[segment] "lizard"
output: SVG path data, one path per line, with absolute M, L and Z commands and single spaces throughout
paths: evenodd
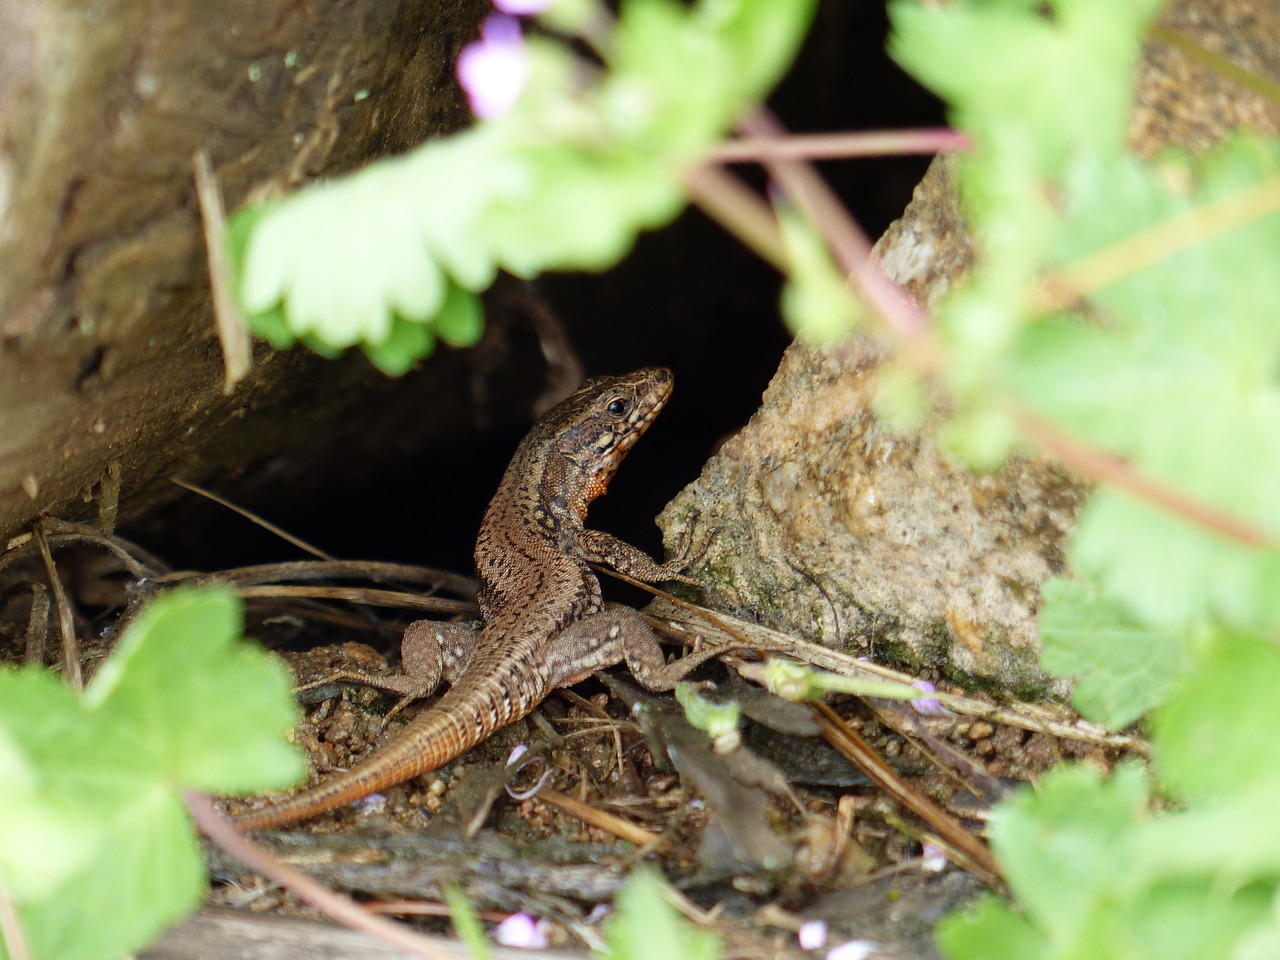
M 448 692 L 403 727 L 393 739 L 347 771 L 275 804 L 233 815 L 232 821 L 245 831 L 276 827 L 308 819 L 444 766 L 503 727 L 527 715 L 556 688 L 578 683 L 600 670 L 624 662 L 642 685 L 653 691 L 672 689 L 689 671 L 724 649 L 704 649 L 667 663 L 654 630 L 636 609 L 604 602 L 593 564 L 606 566 L 644 582 L 695 581 L 680 572 L 689 563 L 683 557 L 661 564 L 616 536 L 584 526 L 589 504 L 604 493 L 618 465 L 668 402 L 674 376 L 665 368 L 645 368 L 623 376 L 593 378 L 543 415 L 521 441 L 482 520 L 473 553 L 480 585 L 477 598 L 484 624 L 478 635 L 465 625 L 420 620 L 407 628 L 402 642 L 404 675 L 386 679 L 347 674 L 329 678 L 368 681 L 403 695 L 398 707 L 432 692 L 442 679 L 450 681 Z

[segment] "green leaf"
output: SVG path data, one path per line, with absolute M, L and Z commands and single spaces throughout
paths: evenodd
M 951 102 L 957 125 L 978 137 L 984 150 L 1014 154 L 1018 165 L 1047 177 L 1058 175 L 1067 159 L 1080 151 L 1116 154 L 1123 148 L 1140 42 L 1162 0 L 1063 0 L 1042 4 L 1024 0 L 956 3 L 929 7 L 900 1 L 890 5 L 891 55 L 921 81 Z
M 1108 954 L 1117 957 L 1148 957 L 1152 960 L 1202 960 L 1209 957 L 1228 957 L 1242 933 L 1266 918 L 1271 897 L 1264 888 L 1226 889 L 1201 878 L 1184 881 L 1166 881 L 1153 884 L 1122 913 L 1117 910 L 1117 921 L 1124 926 L 1124 941 Z
M 1039 624 L 1044 669 L 1055 676 L 1079 678 L 1071 700 L 1083 715 L 1112 729 L 1121 729 L 1168 700 L 1191 665 L 1181 640 L 1175 634 L 1139 625 L 1122 605 L 1099 597 L 1094 590 L 1077 581 L 1056 578 L 1043 584 Z
M 361 348 L 370 361 L 383 373 L 393 377 L 402 375 L 410 370 L 419 360 L 430 356 L 434 349 L 436 340 L 426 324 L 396 316 L 393 320 L 391 332 L 387 340 L 380 344 L 367 343 Z
M 98 820 L 97 840 L 83 868 L 72 876 L 52 895 L 21 906 L 20 915 L 35 957 L 62 960 L 105 960 L 135 949 L 154 938 L 163 928 L 191 912 L 199 904 L 207 885 L 202 854 L 183 805 L 172 792 L 155 783 L 149 790 L 140 787 L 128 804 L 105 810 L 86 804 L 81 815 Z
M 1090 298 L 1104 320 L 1056 317 L 1029 325 L 1012 354 L 1007 383 L 1028 403 L 1071 435 L 1127 460 L 1138 476 L 1237 520 L 1274 539 L 1280 538 L 1280 485 L 1259 480 L 1280 473 L 1280 385 L 1273 373 L 1280 360 L 1280 335 L 1267 292 L 1274 276 L 1274 251 L 1280 248 L 1280 216 L 1272 215 L 1194 243 L 1097 290 Z M 1102 490 L 1081 515 L 1070 549 L 1074 568 L 1147 623 L 1171 627 L 1214 620 L 1245 629 L 1270 630 L 1280 626 L 1280 551 L 1237 544 L 1192 521 L 1124 494 Z M 1280 174 L 1280 148 L 1240 140 L 1196 161 L 1167 159 L 1149 168 L 1132 161 L 1079 167 L 1068 183 L 1072 216 L 1062 233 L 1057 259 L 1066 264 L 1097 253 L 1144 227 L 1149 241 L 1157 243 L 1177 223 L 1213 202 Z M 1245 457 L 1240 469 L 1225 468 Z
M 0 670 L 0 886 L 21 899 L 49 896 L 92 856 L 99 829 L 97 816 L 87 816 L 76 790 L 96 775 L 109 776 L 111 771 L 99 769 L 92 741 L 85 732 L 80 704 L 60 680 L 41 669 L 27 668 L 20 671 Z
M 1276 790 L 1274 782 L 1261 786 L 1248 786 L 1233 795 L 1224 794 L 1200 799 L 1193 808 L 1149 822 L 1134 838 L 1132 871 L 1148 888 L 1166 882 L 1200 881 L 1216 897 L 1240 890 L 1251 883 L 1264 882 L 1274 896 L 1280 869 L 1280 826 L 1274 817 Z
M 895 4 L 895 56 L 951 101 L 952 114 L 978 146 L 956 162 L 960 192 L 981 259 L 964 286 L 940 305 L 936 330 L 955 417 L 943 438 L 970 455 L 1000 457 L 1014 448 L 1008 427 L 1027 409 L 1088 450 L 1125 464 L 1130 483 L 1099 487 L 1079 516 L 1067 553 L 1075 578 L 1046 584 L 1040 624 L 1047 670 L 1079 678 L 1074 702 L 1091 717 L 1121 727 L 1151 709 L 1157 772 L 1176 812 L 1153 818 L 1140 775 L 1124 767 L 1109 782 L 1083 770 L 1058 770 L 996 811 L 991 838 L 1019 909 L 993 902 L 946 923 L 939 939 L 952 958 L 1027 956 L 1072 960 L 1270 956 L 1274 951 L 1280 868 L 1280 753 L 1267 733 L 1280 723 L 1275 692 L 1280 676 L 1280 552 L 1269 546 L 1280 534 L 1280 333 L 1273 302 L 1279 234 L 1280 146 L 1242 138 L 1193 157 L 1171 151 L 1150 162 L 1128 155 L 1123 142 L 1139 39 L 1157 5 L 1152 0 L 959 0 L 946 4 Z M 1261 547 L 1215 532 L 1214 511 L 1252 530 Z M 1078 302 L 1045 316 L 1044 294 L 1079 293 Z M 1070 287 L 1042 283 L 1046 272 Z
M 240 644 L 240 600 L 225 587 L 175 589 L 153 600 L 133 622 L 80 700 L 43 670 L 0 671 L 0 884 L 15 900 L 27 940 L 37 960 L 108 960 L 133 950 L 197 905 L 206 885 L 202 857 L 178 791 L 194 788 L 243 792 L 292 783 L 304 772 L 300 756 L 282 735 L 297 715 L 286 670 L 262 651 Z
M 1015 428 L 1003 411 L 993 407 L 982 406 L 964 411 L 951 418 L 938 432 L 939 445 L 950 456 L 976 471 L 987 471 L 996 469 L 1008 456 L 1018 438 Z
M 1235 943 L 1231 960 L 1269 960 L 1280 955 L 1280 911 L 1275 904 L 1265 919 L 1240 936 Z
M 277 305 L 265 311 L 251 315 L 248 319 L 248 325 L 251 333 L 268 341 L 274 349 L 281 350 L 294 346 L 298 339 L 290 330 L 281 307 Z
M 512 113 L 457 135 L 436 140 L 405 156 L 383 160 L 345 179 L 311 187 L 295 196 L 233 217 L 230 228 L 240 296 L 252 329 L 278 346 L 298 340 L 327 355 L 359 345 L 376 365 L 391 374 L 405 371 L 428 351 L 435 337 L 463 346 L 478 340 L 480 315 L 474 301 L 453 298 L 457 287 L 475 293 L 491 284 L 499 268 L 525 278 L 550 270 L 604 270 L 626 255 L 640 231 L 667 224 L 685 207 L 681 169 L 704 153 L 779 76 L 793 57 L 813 14 L 816 0 L 705 0 L 690 7 L 667 0 L 622 3 L 603 74 L 584 67 L 566 46 L 539 35 L 526 40 L 530 76 Z M 572 20 L 582 13 L 568 7 L 552 14 Z
M 442 340 L 454 347 L 468 347 L 477 344 L 483 332 L 483 311 L 480 298 L 455 285 L 451 285 L 440 313 L 434 324 L 435 331 Z
M 126 748 L 135 767 L 160 773 L 176 786 L 223 793 L 237 793 L 295 785 L 306 772 L 298 750 L 284 738 L 299 716 L 292 694 L 292 678 L 279 660 L 256 647 L 239 643 L 242 627 L 241 603 L 234 593 L 224 588 L 207 587 L 200 590 L 172 590 L 144 609 L 85 691 L 84 702 L 96 722 Z
M 493 197 L 511 193 L 528 179 L 518 160 L 508 156 L 512 132 L 485 128 L 440 140 L 410 155 L 381 161 L 343 180 L 318 185 L 260 210 L 249 209 L 233 217 L 233 230 L 246 234 L 239 289 L 252 329 L 283 343 L 273 312 L 280 310 L 290 336 L 340 351 L 357 343 L 383 347 L 391 338 L 396 317 L 430 324 L 445 304 L 451 279 L 467 289 L 482 289 L 491 283 L 498 267 L 492 254 L 474 242 L 472 224 Z
M 701 0 L 697 14 L 713 28 L 726 48 L 737 83 L 736 95 L 740 104 L 761 99 L 775 86 L 792 62 L 813 20 L 817 6 L 816 0 L 790 0 L 782 4 L 775 0 Z
M 940 951 L 950 960 L 1041 960 L 1048 957 L 1048 945 L 1032 925 L 1001 901 L 993 897 L 988 897 L 967 908 L 953 912 L 941 921 L 935 935 Z
M 903 435 L 920 431 L 933 412 L 929 398 L 923 385 L 908 367 L 900 363 L 885 362 L 876 370 L 874 406 L 875 414 L 890 432 Z
M 630 152 L 596 153 L 562 148 L 527 151 L 522 157 L 527 184 L 517 193 L 498 197 L 473 227 L 476 238 L 482 241 L 502 266 L 519 277 L 530 277 L 552 269 L 603 270 L 616 264 L 632 245 L 639 231 L 667 224 L 682 210 L 685 201 L 679 186 L 669 173 L 656 169 L 653 164 Z
M 1068 944 L 1097 935 L 1094 912 L 1128 884 L 1124 872 L 1133 829 L 1145 815 L 1148 800 L 1146 783 L 1136 766 L 1120 767 L 1109 781 L 1102 781 L 1097 774 L 1082 767 L 1061 767 L 1044 775 L 1037 792 L 1021 791 L 998 807 L 991 826 L 991 841 L 1011 888 L 1024 907 L 1028 918 L 1051 944 Z
M 606 946 L 601 960 L 670 960 L 677 957 L 683 960 L 715 960 L 720 950 L 719 939 L 713 932 L 692 927 L 680 917 L 663 896 L 663 882 L 651 868 L 641 867 L 634 871 L 618 895 L 616 912 L 605 925 Z
M 1153 737 L 1162 778 L 1173 788 L 1193 798 L 1233 793 L 1261 784 L 1280 792 L 1280 737 L 1265 735 L 1250 738 L 1247 749 L 1229 749 L 1241 731 L 1280 731 L 1280 650 L 1273 641 L 1247 636 L 1219 637 L 1177 698 L 1153 716 Z
M 442 888 L 456 934 L 466 946 L 472 960 L 489 960 L 491 952 L 484 930 L 474 909 L 464 893 L 455 883 L 445 883 Z

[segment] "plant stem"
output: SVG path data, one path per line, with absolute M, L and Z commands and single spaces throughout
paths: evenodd
M 966 135 L 948 128 L 846 132 L 800 135 L 795 134 L 776 138 L 743 137 L 723 143 L 710 154 L 708 160 L 723 163 L 759 161 L 767 159 L 832 159 L 895 155 L 932 154 L 967 150 L 971 148 L 971 141 Z

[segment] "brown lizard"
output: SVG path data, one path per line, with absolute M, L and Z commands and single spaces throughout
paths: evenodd
M 691 669 L 722 650 L 703 650 L 667 664 L 653 630 L 636 610 L 602 601 L 600 585 L 590 564 L 601 564 L 648 583 L 680 579 L 681 560 L 659 565 L 641 551 L 611 535 L 583 527 L 589 503 L 603 494 L 620 461 L 661 411 L 671 393 L 674 378 L 668 370 L 649 367 L 624 376 L 594 378 L 545 414 L 521 442 L 485 514 L 474 549 L 481 586 L 477 599 L 486 625 L 478 634 L 463 625 L 418 621 L 405 631 L 403 678 L 346 676 L 402 693 L 402 704 L 430 693 L 443 677 L 452 683 L 450 689 L 382 748 L 350 770 L 279 803 L 236 815 L 232 820 L 246 830 L 273 827 L 307 819 L 438 768 L 531 711 L 556 688 L 577 683 L 601 669 L 624 661 L 639 681 L 651 690 L 669 690 Z

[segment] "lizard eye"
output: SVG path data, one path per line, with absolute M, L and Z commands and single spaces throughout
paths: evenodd
M 609 414 L 616 416 L 620 416 L 626 412 L 627 408 L 626 401 L 620 397 L 616 397 L 607 404 L 606 409 Z

